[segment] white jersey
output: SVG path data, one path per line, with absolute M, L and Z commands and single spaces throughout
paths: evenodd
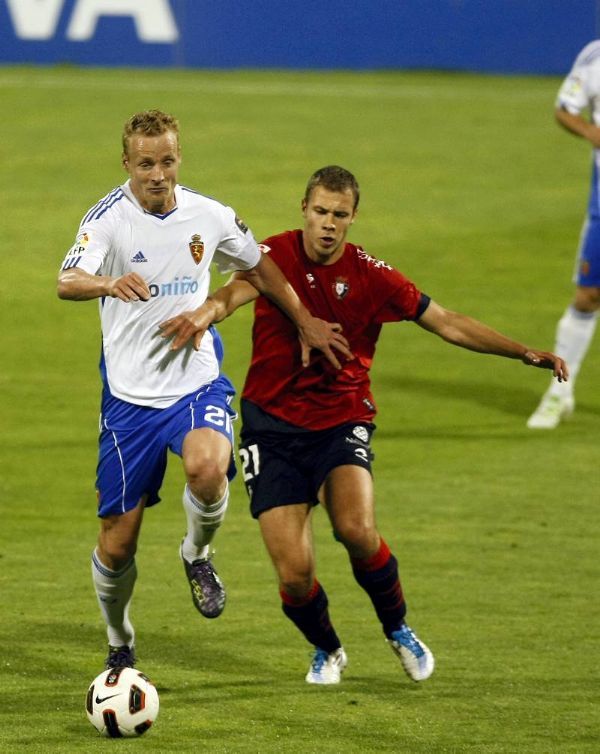
M 570 72 L 562 84 L 557 97 L 556 105 L 575 115 L 579 115 L 584 109 L 589 108 L 591 117 L 595 125 L 600 126 L 600 40 L 595 40 L 584 47 L 577 57 Z
M 176 208 L 165 215 L 156 215 L 145 211 L 133 195 L 128 182 L 114 190 L 92 207 L 81 222 L 75 243 L 66 256 L 62 269 L 77 267 L 89 273 L 117 277 L 133 271 L 139 274 L 149 285 L 151 300 L 125 303 L 116 298 L 107 297 L 100 300 L 102 335 L 102 376 L 112 395 L 134 404 L 164 408 L 216 378 L 219 373 L 219 345 L 209 330 L 205 335 L 197 352 L 190 343 L 176 352 L 170 350 L 170 341 L 161 337 L 159 324 L 180 313 L 197 308 L 205 301 L 209 291 L 211 262 L 215 261 L 221 272 L 251 269 L 259 263 L 260 252 L 251 232 L 236 216 L 232 208 L 178 185 L 175 189 Z

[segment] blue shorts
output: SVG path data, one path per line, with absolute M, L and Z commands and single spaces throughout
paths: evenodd
M 99 458 L 97 469 L 98 516 L 119 515 L 135 507 L 143 495 L 148 495 L 146 507 L 160 501 L 159 493 L 166 469 L 168 449 L 181 457 L 184 438 L 191 430 L 208 427 L 225 435 L 233 447 L 233 434 L 232 421 L 238 417 L 230 405 L 236 392 L 228 378 L 221 374 L 217 379 L 165 409 L 135 405 L 113 397 L 106 389 L 103 395 L 100 421 Z M 230 480 L 236 475 L 233 455 L 227 475 Z
M 577 258 L 577 264 L 574 276 L 574 281 L 577 285 L 587 287 L 600 287 L 600 217 L 596 216 L 588 216 L 584 224 L 581 235 Z

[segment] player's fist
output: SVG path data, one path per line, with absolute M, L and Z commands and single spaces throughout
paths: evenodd
M 122 301 L 127 303 L 141 300 L 146 301 L 151 298 L 149 287 L 143 278 L 137 273 L 131 272 L 117 278 L 113 278 L 108 285 L 108 295 L 114 298 L 118 298 Z

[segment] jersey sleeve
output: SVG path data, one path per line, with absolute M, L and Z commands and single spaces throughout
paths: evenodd
M 376 282 L 373 288 L 373 300 L 377 302 L 377 307 L 374 314 L 374 320 L 381 324 L 388 322 L 408 320 L 415 321 L 421 317 L 430 302 L 429 297 L 421 292 L 416 285 L 398 271 L 386 265 L 377 271 Z
M 257 244 L 251 231 L 235 213 L 231 207 L 224 207 L 224 222 L 223 237 L 218 245 L 214 256 L 214 260 L 220 272 L 225 273 L 241 270 L 252 269 L 260 262 L 260 253 Z
M 83 220 L 80 226 L 74 243 L 67 253 L 61 266 L 61 271 L 76 267 L 92 274 L 98 273 L 111 247 L 110 231 L 106 224 L 99 221 L 87 222 Z
M 592 98 L 595 94 L 592 89 L 597 78 L 597 69 L 600 64 L 600 41 L 596 40 L 585 46 L 577 57 L 571 70 L 563 82 L 559 90 L 556 101 L 556 107 L 561 108 L 574 115 L 578 115 L 589 105 Z

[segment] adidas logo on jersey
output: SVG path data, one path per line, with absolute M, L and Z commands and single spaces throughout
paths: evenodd
M 133 263 L 139 263 L 146 262 L 148 261 L 141 250 L 140 250 L 129 260 Z

